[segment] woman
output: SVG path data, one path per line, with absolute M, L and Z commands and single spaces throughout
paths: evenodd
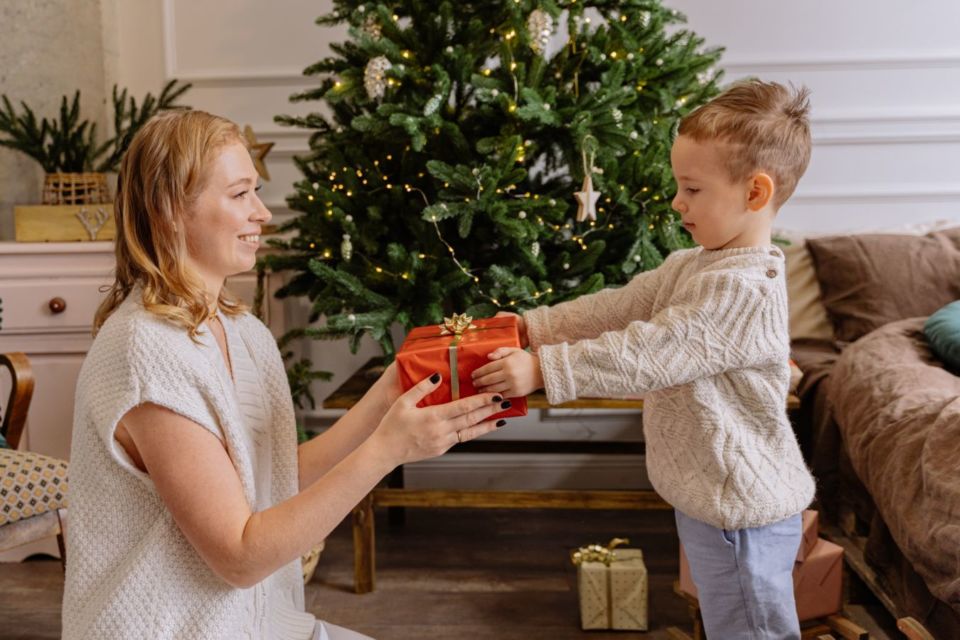
M 362 638 L 359 634 L 324 623 L 305 612 L 299 557 L 320 542 L 394 466 L 440 455 L 455 443 L 479 437 L 498 426 L 485 419 L 501 409 L 501 397 L 486 393 L 437 407 L 417 408 L 416 403 L 439 386 L 438 373 L 402 394 L 392 365 L 364 398 L 328 431 L 298 447 L 291 399 L 280 355 L 269 331 L 222 288 L 226 277 L 252 269 L 263 223 L 272 217 L 256 193 L 257 174 L 236 124 L 201 111 L 176 111 L 155 116 L 134 138 L 121 166 L 116 202 L 116 280 L 95 318 L 96 337 L 78 379 L 72 449 L 70 526 L 63 617 L 63 638 L 231 638 L 269 639 Z

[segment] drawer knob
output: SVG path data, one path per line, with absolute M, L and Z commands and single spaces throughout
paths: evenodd
M 66 308 L 66 303 L 64 299 L 60 297 L 55 297 L 49 301 L 49 308 L 53 314 L 57 314 L 62 313 Z

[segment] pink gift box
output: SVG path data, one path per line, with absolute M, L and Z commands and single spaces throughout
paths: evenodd
M 795 599 L 800 622 L 833 614 L 842 608 L 842 582 L 843 548 L 824 539 L 817 539 L 816 544 L 807 553 L 803 561 L 795 563 L 793 573 Z M 681 544 L 680 551 L 680 589 L 693 597 L 697 597 L 697 591 L 692 579 L 688 562 Z
M 802 512 L 802 537 L 796 560 L 800 563 L 804 561 L 808 553 L 812 550 L 819 540 L 818 533 L 818 512 L 815 510 L 806 510 Z
M 841 610 L 842 603 L 843 548 L 826 540 L 820 539 L 802 562 L 796 564 L 793 574 L 795 597 L 800 621 L 804 621 L 833 614 Z

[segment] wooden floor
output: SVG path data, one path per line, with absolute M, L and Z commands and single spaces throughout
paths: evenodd
M 685 606 L 670 588 L 676 576 L 678 548 L 672 512 L 589 512 L 579 511 L 435 510 L 407 510 L 405 525 L 389 527 L 384 511 L 377 515 L 377 589 L 372 593 L 358 596 L 352 592 L 352 549 L 350 528 L 342 524 L 330 538 L 315 577 L 306 590 L 308 609 L 325 620 L 360 631 L 380 640 L 466 639 L 475 640 L 552 640 L 602 638 L 661 640 L 667 637 L 666 626 L 689 624 Z M 606 542 L 617 535 L 630 537 L 634 546 L 643 548 L 650 577 L 650 633 L 580 631 L 575 569 L 568 560 L 569 549 L 591 542 Z M 60 638 L 60 604 L 63 580 L 58 561 L 36 561 L 0 565 L 0 639 L 35 639 Z M 856 607 L 847 613 L 880 640 L 899 638 L 890 622 L 877 607 Z

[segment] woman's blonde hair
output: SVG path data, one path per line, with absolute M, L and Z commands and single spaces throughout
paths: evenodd
M 226 144 L 244 141 L 238 126 L 229 120 L 198 110 L 170 110 L 154 116 L 134 136 L 120 166 L 115 204 L 116 241 L 115 245 L 116 263 L 115 280 L 97 311 L 94 322 L 94 335 L 137 285 L 142 289 L 142 303 L 147 310 L 188 330 L 192 338 L 196 336 L 199 325 L 209 317 L 210 305 L 202 280 L 186 265 L 187 248 L 181 220 L 204 187 L 216 152 Z M 235 316 L 247 308 L 222 288 L 216 304 L 224 313 Z

